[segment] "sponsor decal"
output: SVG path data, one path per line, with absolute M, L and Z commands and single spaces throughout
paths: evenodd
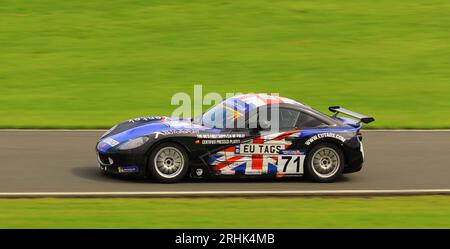
M 147 117 L 140 117 L 128 120 L 128 122 L 135 123 L 133 122 L 145 121 L 160 120 L 166 118 L 162 116 L 149 116 Z
M 124 167 L 118 167 L 118 172 L 121 173 L 128 173 L 137 172 L 139 171 L 139 167 L 137 166 L 126 166 Z
M 169 120 L 165 122 L 165 124 L 171 127 L 176 128 L 186 129 L 194 127 L 195 128 L 202 128 L 202 126 L 200 125 L 194 124 L 189 120 L 184 119 L 178 120 L 179 119 L 175 120 Z
M 235 175 L 236 172 L 233 170 L 223 170 L 219 173 L 222 175 Z
M 219 145 L 226 144 L 238 144 L 242 141 L 239 139 L 215 139 L 213 140 L 202 140 L 202 144 L 207 145 L 212 145 L 221 144 Z
M 325 132 L 327 133 L 321 133 L 313 136 L 306 141 L 305 144 L 308 145 L 312 144 L 315 141 L 322 138 L 333 138 L 338 140 L 342 142 L 345 142 L 346 140 L 344 137 L 338 134 L 329 132 Z
M 281 153 L 279 154 L 284 155 L 298 155 L 305 154 L 299 150 L 283 150 L 279 152 Z
M 198 133 L 198 130 L 192 129 L 179 129 L 177 130 L 170 130 L 159 132 L 155 132 L 155 139 L 156 139 L 160 136 L 174 135 L 178 135 L 193 134 Z
M 203 175 L 203 169 L 201 168 L 197 168 L 196 171 L 196 175 L 199 176 Z
M 103 148 L 107 146 L 105 145 L 111 145 L 109 146 L 113 147 L 119 144 L 119 142 L 111 138 L 107 138 L 103 140 L 102 141 L 103 144 L 101 145 Z
M 235 148 L 235 153 L 238 154 L 263 154 L 270 155 L 270 154 L 274 155 L 280 153 L 278 152 L 285 148 L 285 144 L 242 144 L 238 147 L 237 145 Z
M 236 145 L 235 148 L 235 154 L 240 154 L 240 145 Z
M 257 170 L 247 169 L 245 172 L 246 175 L 261 175 L 263 173 L 262 170 Z
M 246 135 L 242 133 L 234 133 L 230 134 L 228 133 L 224 134 L 212 133 L 199 133 L 198 135 L 197 133 L 197 138 L 204 139 L 230 139 L 241 138 L 245 138 Z

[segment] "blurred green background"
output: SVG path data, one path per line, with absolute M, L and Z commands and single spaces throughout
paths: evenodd
M 345 198 L 202 198 L 150 198 L 68 199 L 0 199 L 0 228 L 183 228 L 319 228 L 450 228 L 450 196 L 428 196 L 400 197 Z
M 147 115 L 169 115 L 175 107 L 169 105 L 171 97 L 176 92 L 193 92 L 193 84 L 202 84 L 204 92 L 277 92 L 305 103 L 324 112 L 329 105 L 341 105 L 358 112 L 375 116 L 377 120 L 369 128 L 450 128 L 450 2 L 443 0 L 415 0 L 383 1 L 335 0 L 303 1 L 294 0 L 266 1 L 249 0 L 245 1 L 111 1 L 103 0 L 81 1 L 35 0 L 25 1 L 1 0 L 0 12 L 0 127 L 18 128 L 104 128 L 131 117 Z

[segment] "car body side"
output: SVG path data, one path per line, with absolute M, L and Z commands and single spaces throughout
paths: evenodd
M 276 108 L 293 109 L 317 119 L 326 124 L 319 127 L 295 127 L 278 131 L 274 133 L 269 130 L 259 129 L 219 129 L 207 127 L 193 123 L 188 120 L 181 120 L 165 117 L 149 117 L 125 121 L 109 134 L 98 142 L 96 147 L 100 167 L 107 172 L 118 174 L 129 174 L 145 176 L 148 174 L 149 157 L 153 149 L 160 144 L 169 142 L 181 145 L 187 152 L 189 159 L 189 174 L 194 177 L 217 177 L 224 176 L 229 177 L 280 176 L 275 154 L 262 163 L 269 164 L 259 173 L 247 174 L 248 170 L 238 170 L 238 166 L 234 172 L 225 171 L 216 165 L 231 164 L 228 160 L 239 154 L 239 148 L 242 144 L 255 143 L 270 144 L 274 138 L 285 143 L 285 147 L 278 150 L 276 154 L 289 153 L 297 153 L 306 156 L 313 147 L 321 143 L 331 143 L 339 147 L 344 155 L 344 173 L 351 173 L 361 170 L 364 159 L 364 154 L 361 141 L 360 126 L 356 120 L 328 116 L 305 106 L 286 104 L 281 104 Z M 126 150 L 120 150 L 104 142 L 107 137 L 120 143 L 134 137 L 136 133 L 145 133 L 150 139 L 144 145 L 134 149 Z M 229 155 L 220 161 L 216 160 L 225 154 Z M 242 162 L 251 165 L 252 158 Z M 258 112 L 257 108 L 252 112 Z M 255 115 L 250 112 L 249 116 Z M 129 129 L 130 124 L 134 127 Z M 200 176 L 197 172 L 202 172 Z

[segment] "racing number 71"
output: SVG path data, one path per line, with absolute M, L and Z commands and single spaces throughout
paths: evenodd
M 283 172 L 286 172 L 291 160 L 292 160 L 292 156 L 284 156 L 280 157 L 284 160 L 285 160 L 285 164 L 283 170 Z M 299 172 L 300 170 L 300 157 L 296 157 L 293 162 L 294 164 L 295 162 L 297 169 L 296 167 L 296 172 Z

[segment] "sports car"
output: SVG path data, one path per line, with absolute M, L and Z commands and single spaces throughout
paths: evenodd
M 118 124 L 102 135 L 96 145 L 99 166 L 103 172 L 124 175 L 137 175 L 152 178 L 157 181 L 167 183 L 177 182 L 188 176 L 197 178 L 226 177 L 246 178 L 251 177 L 289 177 L 306 176 L 315 182 L 333 182 L 343 174 L 361 171 L 364 159 L 361 129 L 362 125 L 372 122 L 374 119 L 337 106 L 328 107 L 334 115 L 327 115 L 294 100 L 278 96 L 263 94 L 245 94 L 229 98 L 195 118 L 186 119 L 163 116 L 151 116 L 131 119 Z

